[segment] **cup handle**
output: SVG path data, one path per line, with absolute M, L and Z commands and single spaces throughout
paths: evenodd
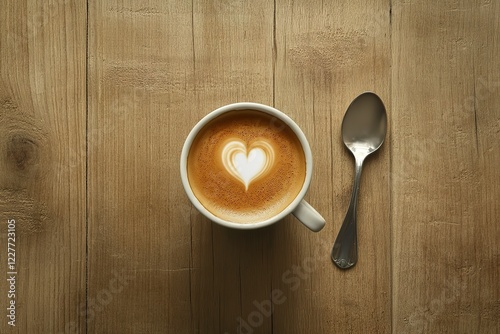
M 315 232 L 319 231 L 324 227 L 325 223 L 325 219 L 308 203 L 303 199 L 293 211 L 292 214 L 303 224 L 311 230 Z

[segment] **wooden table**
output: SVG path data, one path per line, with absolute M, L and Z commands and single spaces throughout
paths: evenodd
M 143 1 L 3 0 L 0 13 L 1 78 L 0 83 L 0 333 L 498 333 L 500 329 L 500 2 L 495 0 L 453 1 L 393 0 L 344 1 L 236 0 L 204 1 Z M 201 117 L 221 105 L 239 101 L 252 101 L 272 105 L 290 115 L 308 136 L 315 160 L 314 174 L 307 199 L 328 221 L 322 232 L 312 233 L 290 216 L 274 226 L 254 231 L 233 231 L 211 223 L 193 208 L 183 190 L 179 174 L 179 152 L 190 129 Z M 329 252 L 347 209 L 353 175 L 353 160 L 340 139 L 340 126 L 346 108 L 354 97 L 367 89 L 379 94 L 387 106 L 389 127 L 385 145 L 365 163 L 359 206 L 359 262 L 353 269 L 343 272 L 331 264 Z M 8 234 L 15 233 L 15 266 L 8 268 Z M 15 327 L 8 325 L 10 310 L 11 301 L 15 302 Z

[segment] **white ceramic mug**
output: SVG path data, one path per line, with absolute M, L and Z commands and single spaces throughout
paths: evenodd
M 311 150 L 308 142 L 304 134 L 297 124 L 290 118 L 280 111 L 272 107 L 262 104 L 245 102 L 226 105 L 213 111 L 201 119 L 194 127 L 189 134 L 184 144 L 181 155 L 180 166 L 181 179 L 185 190 L 189 198 L 194 205 L 201 213 L 214 222 L 226 227 L 238 229 L 254 229 L 259 228 L 273 224 L 279 221 L 287 215 L 291 213 L 300 221 L 311 230 L 316 232 L 322 229 L 325 224 L 324 218 L 308 203 L 303 199 L 309 187 L 312 175 L 313 162 Z M 293 201 L 283 210 L 272 217 L 263 221 L 252 223 L 242 223 L 227 221 L 216 216 L 206 209 L 194 194 L 189 183 L 187 171 L 187 161 L 189 152 L 193 141 L 200 130 L 209 122 L 222 114 L 238 110 L 254 110 L 264 112 L 278 118 L 288 125 L 294 132 L 300 141 L 305 156 L 306 164 L 306 174 L 304 182 L 300 191 Z

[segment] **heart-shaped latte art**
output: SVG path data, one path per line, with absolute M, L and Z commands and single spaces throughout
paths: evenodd
M 239 140 L 232 140 L 225 145 L 222 151 L 222 162 L 228 173 L 243 183 L 247 191 L 250 183 L 266 173 L 270 169 L 274 162 L 274 152 L 270 144 L 263 140 L 259 140 L 254 142 L 249 146 Z

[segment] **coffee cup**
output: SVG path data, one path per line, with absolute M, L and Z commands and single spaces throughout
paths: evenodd
M 200 120 L 193 128 L 186 139 L 181 152 L 180 171 L 183 186 L 188 197 L 193 204 L 201 213 L 212 221 L 223 226 L 236 229 L 254 229 L 272 225 L 291 213 L 308 228 L 316 232 L 322 229 L 326 221 L 304 198 L 310 184 L 313 168 L 313 161 L 311 149 L 305 135 L 296 123 L 284 113 L 270 106 L 248 102 L 242 102 L 223 106 L 211 112 Z

